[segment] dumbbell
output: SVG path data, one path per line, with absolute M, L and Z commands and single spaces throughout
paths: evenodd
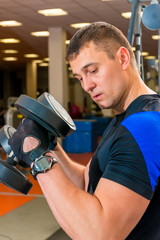
M 39 124 L 44 128 L 45 128 L 50 138 L 55 137 L 65 138 L 65 137 L 73 132 L 76 128 L 74 123 L 70 116 L 67 112 L 57 100 L 49 93 L 45 92 L 38 99 L 34 99 L 26 95 L 20 95 L 20 96 L 15 103 L 15 107 L 22 113 L 25 118 L 29 118 L 35 121 Z M 22 193 L 27 194 L 31 188 L 32 184 L 25 175 L 20 172 L 16 167 L 19 161 L 14 155 L 13 151 L 8 143 L 9 137 L 10 139 L 16 130 L 16 129 L 8 125 L 6 125 L 0 129 L 0 143 L 3 148 L 8 156 L 6 160 L 0 159 L 0 182 L 1 182 L 11 188 Z

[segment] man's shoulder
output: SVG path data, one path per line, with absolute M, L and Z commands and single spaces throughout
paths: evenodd
M 142 95 L 140 96 L 132 102 L 126 111 L 126 116 L 128 116 L 134 113 L 140 112 L 144 111 L 142 112 L 149 111 L 155 111 L 160 112 L 160 95 L 156 94 L 152 94 L 148 95 Z
M 160 112 L 154 111 L 145 111 L 141 112 L 135 113 L 127 117 L 121 124 L 123 126 L 127 129 L 136 140 L 139 144 L 142 143 L 149 146 L 157 146 L 157 142 L 159 145 L 160 141 Z
M 126 127 L 126 128 L 131 130 L 132 129 L 140 129 L 144 131 L 146 130 L 148 132 L 150 130 L 154 131 L 153 130 L 155 129 L 159 131 L 160 131 L 160 108 L 158 113 L 158 111 L 147 111 L 137 112 L 130 115 L 126 118 L 123 120 L 121 124 Z

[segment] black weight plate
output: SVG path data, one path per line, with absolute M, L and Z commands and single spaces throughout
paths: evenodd
M 27 194 L 31 188 L 32 186 L 32 184 L 25 175 L 24 175 L 14 167 L 10 165 L 5 161 L 1 159 L 0 160 L 0 182 L 1 182 L 7 186 L 11 188 L 24 194 Z
M 0 143 L 3 148 L 8 155 L 9 155 L 12 150 L 11 149 L 10 145 L 8 144 L 8 140 L 11 138 L 14 133 L 15 131 L 16 133 L 16 129 L 11 126 L 7 125 L 6 125 L 0 129 Z
M 75 124 L 74 123 L 72 119 L 68 113 L 58 101 L 50 94 L 46 92 L 42 94 L 37 100 L 43 104 L 48 107 L 52 110 L 64 121 L 70 126 L 70 130 L 71 132 L 75 130 L 76 130 Z
M 65 137 L 69 134 L 71 129 L 69 125 L 54 111 L 53 110 L 37 100 L 25 95 L 20 95 L 20 96 L 15 103 L 16 108 L 21 112 L 24 116 L 36 121 L 37 122 L 42 126 L 49 132 L 55 136 L 64 138 Z

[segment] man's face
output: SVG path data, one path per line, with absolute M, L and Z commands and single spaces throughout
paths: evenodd
M 127 87 L 127 83 L 124 78 L 123 74 L 124 74 L 121 68 L 121 60 L 116 53 L 115 59 L 109 59 L 106 53 L 102 50 L 98 49 L 94 43 L 90 42 L 86 46 L 82 48 L 76 58 L 72 59 L 70 63 L 74 76 L 79 80 L 81 84 L 83 89 L 90 94 L 91 98 L 98 104 L 100 108 L 109 108 L 116 109 L 120 105 L 122 100 L 125 95 L 125 91 Z

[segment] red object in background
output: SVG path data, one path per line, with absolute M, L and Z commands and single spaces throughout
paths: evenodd
M 72 119 L 74 119 L 81 118 L 81 113 L 80 108 L 76 105 L 72 105 L 70 108 L 70 115 Z

